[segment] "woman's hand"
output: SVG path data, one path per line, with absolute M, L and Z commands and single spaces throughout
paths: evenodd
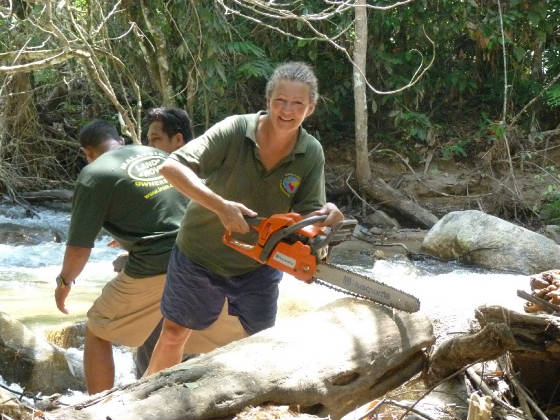
M 222 207 L 216 213 L 225 229 L 233 232 L 244 233 L 248 233 L 250 229 L 249 226 L 245 220 L 244 216 L 254 217 L 258 214 L 241 203 L 227 200 L 225 200 Z
M 318 226 L 331 226 L 336 224 L 345 219 L 343 214 L 334 203 L 327 203 L 320 209 L 311 213 L 310 216 L 319 215 L 327 215 L 327 218 L 322 222 L 317 223 Z

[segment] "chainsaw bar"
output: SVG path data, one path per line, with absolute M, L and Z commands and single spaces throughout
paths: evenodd
M 326 263 L 318 263 L 315 275 L 315 282 L 325 286 L 349 295 L 362 298 L 408 312 L 417 312 L 420 308 L 420 303 L 417 298 L 409 294 L 363 275 Z

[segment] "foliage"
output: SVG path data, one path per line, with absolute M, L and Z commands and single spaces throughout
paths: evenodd
M 394 110 L 390 112 L 388 116 L 393 118 L 395 127 L 399 128 L 405 137 L 405 139 L 411 139 L 415 141 L 425 142 L 427 141 L 428 133 L 433 126 L 428 116 L 422 113 L 411 111 Z
M 442 160 L 450 160 L 456 157 L 461 158 L 467 158 L 467 148 L 472 142 L 468 139 L 462 139 L 457 142 L 452 144 L 442 146 Z
M 544 181 L 545 175 L 547 179 L 552 179 L 553 183 L 547 183 L 542 193 L 542 201 L 539 208 L 535 209 L 540 212 L 540 217 L 547 222 L 560 225 L 560 174 L 556 166 L 552 165 L 545 168 L 543 174 L 538 175 L 537 177 Z
M 265 107 L 264 90 L 266 80 L 277 63 L 289 60 L 304 60 L 314 65 L 320 83 L 321 101 L 305 126 L 324 143 L 346 147 L 353 142 L 354 118 L 352 68 L 345 55 L 311 31 L 304 22 L 288 19 L 263 19 L 264 26 L 224 10 L 223 3 L 238 11 L 248 2 L 219 1 L 157 0 L 122 1 L 113 12 L 116 1 L 72 0 L 70 9 L 78 24 L 88 29 L 86 36 L 119 101 L 133 114 L 166 103 L 186 108 L 194 120 L 197 133 L 229 114 L 251 112 Z M 500 122 L 504 98 L 504 74 L 499 16 L 496 3 L 477 0 L 440 0 L 433 2 L 418 0 L 407 5 L 383 11 L 369 10 L 368 79 L 377 89 L 389 90 L 402 85 L 416 71 L 421 59 L 428 60 L 432 48 L 424 34 L 424 30 L 436 43 L 436 61 L 427 74 L 413 87 L 396 95 L 368 95 L 370 115 L 369 122 L 373 140 L 390 143 L 401 154 L 420 160 L 430 153 L 448 159 L 470 159 L 492 146 L 508 129 Z M 508 85 L 507 120 L 511 120 L 529 101 L 537 96 L 560 71 L 560 10 L 554 2 L 543 0 L 512 0 L 502 3 Z M 116 109 L 84 66 L 84 60 L 71 59 L 66 62 L 29 73 L 35 115 L 28 121 L 37 121 L 32 138 L 42 139 L 56 136 L 63 141 L 70 141 L 84 122 L 95 117 L 118 121 Z M 55 38 L 37 28 L 46 22 L 44 3 L 52 4 L 55 24 L 77 44 L 81 38 L 73 30 L 63 2 L 17 0 L 10 11 L 0 3 L 0 57 L 3 65 L 12 63 L 15 55 L 1 55 L 19 51 L 24 45 L 34 50 L 61 48 Z M 557 82 L 519 120 L 519 127 L 525 134 L 536 125 L 543 131 L 557 128 L 560 102 L 560 86 Z M 351 51 L 355 35 L 352 30 L 353 13 L 340 13 L 313 22 L 314 27 Z M 58 178 L 72 179 L 82 163 L 76 148 L 57 150 L 53 159 L 67 168 Z M 320 0 L 293 3 L 291 11 L 309 16 L 324 9 L 325 2 Z M 0 102 L 5 120 L 14 109 L 4 107 L 11 96 L 9 76 L 0 75 Z M 16 161 L 15 150 L 3 148 L 0 152 L 4 162 Z M 140 98 L 136 98 L 132 83 L 124 77 L 128 71 L 141 89 Z M 455 133 L 457 123 L 469 127 L 473 137 Z M 4 131 L 0 134 L 5 144 L 18 137 Z M 110 57 L 117 57 L 125 66 L 124 70 Z M 453 134 L 439 140 L 439 133 Z M 285 36 L 289 31 L 300 38 Z
M 549 89 L 547 92 L 545 96 L 547 105 L 551 107 L 552 108 L 556 108 L 560 107 L 560 84 L 557 84 Z

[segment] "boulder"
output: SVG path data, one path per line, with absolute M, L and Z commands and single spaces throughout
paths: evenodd
M 15 382 L 30 392 L 41 392 L 45 394 L 49 394 L 65 392 L 70 389 L 75 390 L 84 390 L 83 379 L 74 376 L 69 365 L 65 351 L 47 342 L 45 338 L 32 332 L 20 322 L 12 318 L 7 314 L 0 312 L 0 371 L 3 378 L 6 382 Z
M 450 212 L 438 221 L 427 233 L 422 244 L 422 251 L 444 260 L 456 259 L 465 264 L 470 264 L 497 270 L 518 272 L 522 274 L 532 274 L 557 268 L 560 261 L 560 246 L 550 239 L 544 236 L 494 216 L 475 210 Z

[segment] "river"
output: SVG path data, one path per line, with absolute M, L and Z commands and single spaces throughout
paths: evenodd
M 67 301 L 70 314 L 66 316 L 57 310 L 54 300 L 55 277 L 59 272 L 64 253 L 64 240 L 70 217 L 68 212 L 36 207 L 36 215 L 30 216 L 21 207 L 0 203 L 0 225 L 7 223 L 30 227 L 48 228 L 61 234 L 62 242 L 48 241 L 35 245 L 0 245 L 0 311 L 7 313 L 38 333 L 85 319 L 85 314 L 105 283 L 113 277 L 112 260 L 121 252 L 107 246 L 110 237 L 101 235 L 97 240 L 86 268 L 77 280 Z M 522 312 L 523 301 L 515 295 L 517 289 L 529 290 L 528 277 L 509 273 L 498 273 L 461 265 L 454 262 L 443 263 L 430 259 L 412 262 L 404 258 L 397 258 L 389 260 L 374 260 L 368 252 L 337 253 L 332 261 L 345 267 L 371 276 L 414 295 L 421 300 L 421 310 L 432 319 L 437 340 L 442 340 L 453 334 L 467 331 L 473 321 L 474 309 L 481 305 L 500 305 Z M 286 275 L 281 283 L 279 305 L 279 323 L 286 317 L 318 307 L 343 296 L 322 286 L 306 284 Z M 131 353 L 125 349 L 117 349 L 115 355 L 118 360 L 116 384 L 121 385 L 133 380 Z

